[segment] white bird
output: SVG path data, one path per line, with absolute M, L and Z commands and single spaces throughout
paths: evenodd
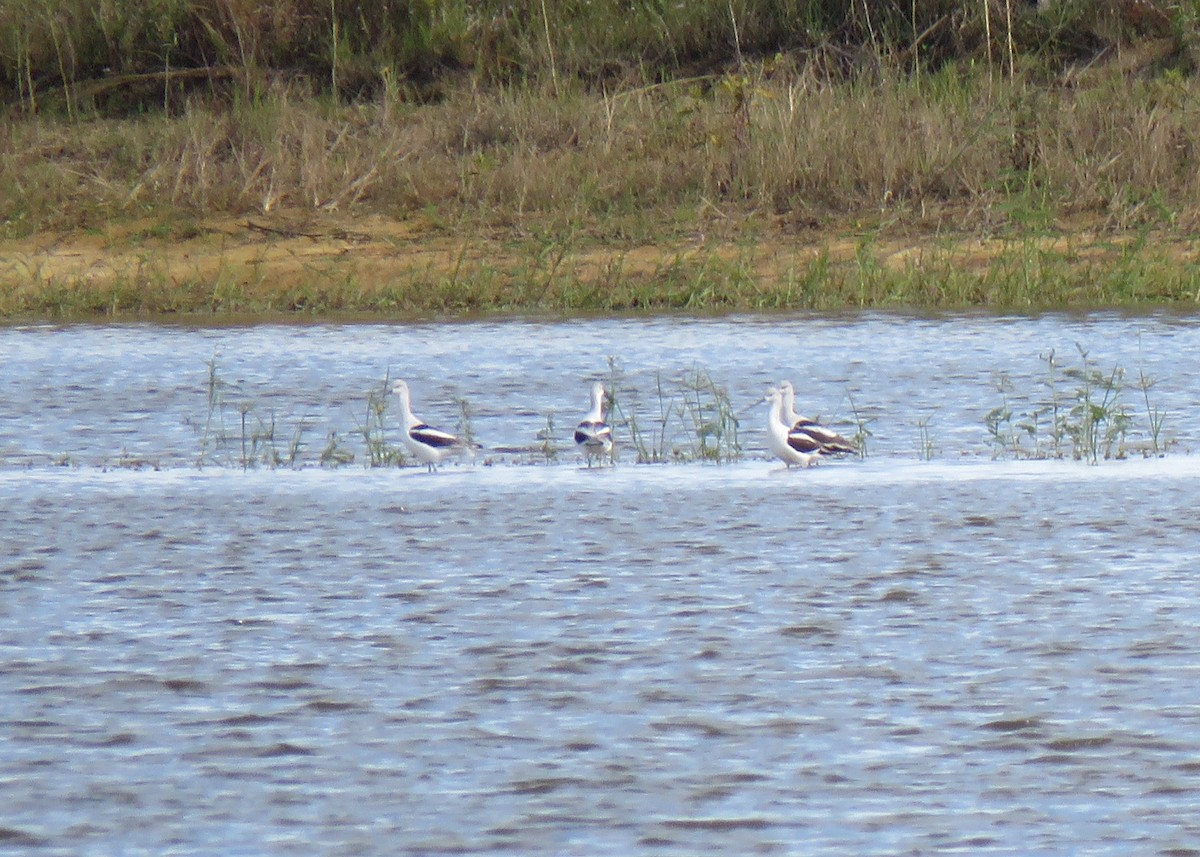
M 591 406 L 588 413 L 575 429 L 574 438 L 577 445 L 583 452 L 589 469 L 592 465 L 593 458 L 610 454 L 613 446 L 611 427 L 604 420 L 604 405 L 605 391 L 602 382 L 594 382 L 591 389 Z
M 411 409 L 409 388 L 404 380 L 396 380 L 393 385 L 393 391 L 399 398 L 405 428 L 403 438 L 404 444 L 415 458 L 425 464 L 431 473 L 446 456 L 480 448 L 478 444 L 472 444 L 454 435 L 428 425 L 414 415 Z
M 789 436 L 798 435 L 802 444 L 806 443 L 805 438 L 819 446 L 819 454 L 824 455 L 853 454 L 857 452 L 856 446 L 835 431 L 819 424 L 812 420 L 795 412 L 795 394 L 793 386 L 790 381 L 783 381 L 779 388 L 782 397 L 783 419 L 789 427 Z
M 771 389 L 765 399 L 770 403 L 767 425 L 768 446 L 772 453 L 782 460 L 789 468 L 793 465 L 808 467 L 815 463 L 819 455 L 820 445 L 805 436 L 792 436 L 783 417 L 783 393 L 777 389 Z

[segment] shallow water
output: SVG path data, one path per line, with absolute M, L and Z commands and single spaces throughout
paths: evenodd
M 488 449 L 530 447 L 552 413 L 560 447 L 570 447 L 570 430 L 586 409 L 588 380 L 608 377 L 610 356 L 620 374 L 621 393 L 648 433 L 659 414 L 658 384 L 677 405 L 678 376 L 698 367 L 726 389 L 743 422 L 743 444 L 750 456 L 762 453 L 763 391 L 785 377 L 797 384 L 799 409 L 852 432 L 855 410 L 872 431 L 869 452 L 880 457 L 919 458 L 924 445 L 919 424 L 925 423 L 937 458 L 991 457 L 984 416 L 1004 401 L 995 384 L 1001 374 L 1011 379 L 1015 397 L 1044 392 L 1045 355 L 1057 355 L 1060 397 L 1071 393 L 1062 370 L 1080 367 L 1079 347 L 1086 349 L 1095 368 L 1107 375 L 1115 366 L 1125 370 L 1128 405 L 1145 411 L 1136 383 L 1139 371 L 1154 381 L 1151 404 L 1171 415 L 1165 429 L 1187 452 L 1197 445 L 1196 421 L 1188 418 L 1199 406 L 1193 381 L 1200 366 L 1200 324 L 1187 316 L 1083 316 L 910 318 L 887 316 L 703 319 L 652 319 L 454 324 L 269 326 L 223 329 L 148 326 L 0 328 L 0 467 L 63 462 L 88 466 L 118 465 L 123 459 L 142 458 L 164 467 L 193 465 L 199 460 L 208 416 L 208 362 L 216 364 L 223 404 L 208 427 L 210 439 L 220 428 L 239 445 L 241 409 L 247 410 L 247 434 L 273 419 L 280 448 L 300 429 L 305 463 L 314 464 L 329 432 L 336 431 L 363 457 L 356 433 L 366 420 L 368 392 L 382 388 L 385 377 L 408 379 L 417 413 L 433 424 L 455 427 L 458 398 L 468 402 L 474 432 Z M 230 448 L 218 463 L 236 462 L 240 450 Z M 626 432 L 623 459 L 633 459 Z
M 1200 847 L 1198 480 L 1191 415 L 1200 326 L 1186 318 L 1081 317 L 903 319 L 880 317 L 218 329 L 140 327 L 0 329 L 0 532 L 5 548 L 0 570 L 0 850 L 53 854 L 604 854 L 1185 853 Z M 567 453 L 557 465 L 449 466 L 433 477 L 418 470 L 197 468 L 207 366 L 215 350 L 234 414 L 238 395 L 288 426 L 305 419 L 313 436 L 351 429 L 366 392 L 388 372 L 408 378 L 423 417 L 452 425 L 457 395 L 472 402 L 475 433 L 490 447 L 529 445 L 553 408 L 562 438 L 611 353 L 619 356 L 629 387 L 649 404 L 655 379 L 698 365 L 727 387 L 744 414 L 742 463 L 581 469 Z M 1028 390 L 1044 370 L 1039 351 L 1073 356 L 1077 341 L 1105 367 L 1145 368 L 1176 444 L 1166 457 L 1101 463 L 993 461 L 981 415 L 999 402 L 991 378 L 1004 370 Z M 848 394 L 874 417 L 870 458 L 788 473 L 761 456 L 762 387 L 782 377 L 805 378 L 804 408 L 845 419 Z M 936 458 L 920 461 L 916 420 L 928 413 Z M 160 470 L 119 467 L 121 455 L 152 460 Z

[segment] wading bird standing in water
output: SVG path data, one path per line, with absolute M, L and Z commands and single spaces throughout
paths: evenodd
M 771 452 L 783 461 L 789 468 L 794 465 L 801 467 L 807 467 L 815 463 L 819 454 L 819 446 L 809 439 L 797 438 L 793 439 L 789 431 L 789 425 L 783 419 L 783 395 L 780 390 L 772 388 L 767 394 L 766 401 L 770 403 L 767 425 L 768 445 Z
M 835 431 L 819 424 L 815 421 L 796 413 L 794 405 L 795 397 L 794 388 L 790 381 L 783 381 L 779 388 L 782 398 L 783 420 L 789 427 L 789 436 L 797 436 L 802 446 L 807 446 L 810 442 L 818 447 L 818 453 L 822 456 L 858 453 L 856 447 L 849 441 Z
M 405 381 L 397 380 L 393 385 L 393 392 L 399 397 L 404 425 L 403 442 L 414 458 L 425 464 L 431 473 L 446 456 L 465 452 L 471 453 L 480 447 L 445 431 L 430 426 L 415 416 L 411 409 L 409 388 Z
M 591 388 L 591 406 L 588 413 L 575 429 L 574 438 L 577 445 L 583 452 L 589 469 L 594 458 L 611 454 L 613 444 L 611 427 L 605 422 L 603 409 L 604 405 L 605 391 L 602 383 L 596 381 Z

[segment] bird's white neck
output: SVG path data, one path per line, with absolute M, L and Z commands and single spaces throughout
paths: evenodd
M 793 422 L 801 418 L 796 411 L 794 406 L 795 398 L 794 388 L 789 385 L 782 388 L 781 393 L 782 397 L 781 408 L 781 419 L 785 417 Z
M 603 387 L 597 385 L 592 387 L 591 396 L 591 407 L 586 419 L 589 422 L 603 422 L 603 408 L 604 392 Z
M 786 429 L 787 427 L 783 420 L 783 397 L 781 393 L 770 397 L 770 420 L 773 426 L 776 425 L 782 426 Z
M 411 408 L 409 391 L 405 388 L 401 388 L 396 390 L 406 428 L 410 428 L 422 422 L 413 414 Z

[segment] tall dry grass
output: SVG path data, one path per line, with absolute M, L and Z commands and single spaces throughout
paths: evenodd
M 351 209 L 401 215 L 422 209 L 444 220 L 574 231 L 635 240 L 655 232 L 721 228 L 727 210 L 748 209 L 798 216 L 912 217 L 947 204 L 972 207 L 989 219 L 1046 218 L 1062 211 L 1102 211 L 1117 223 L 1139 222 L 1198 207 L 1195 170 L 1196 84 L 1185 68 L 1198 13 L 1194 3 L 1059 2 L 1040 12 L 1011 0 L 886 0 L 876 3 L 703 0 L 687 4 L 545 3 L 540 0 L 447 0 L 440 2 L 249 0 L 8 0 L 0 5 L 0 84 L 12 122 L 0 122 L 0 217 L 5 234 L 98 223 L 113 216 Z M 1097 60 L 1137 36 L 1165 35 L 1180 47 L 1161 75 L 1070 88 L 1053 83 L 1066 63 Z
M 913 211 L 927 205 L 953 202 L 984 206 L 1037 202 L 1052 212 L 1100 211 L 1123 223 L 1134 217 L 1159 217 L 1171 211 L 1195 211 L 1200 204 L 1200 174 L 1190 166 L 1200 143 L 1200 125 L 1196 123 L 1200 92 L 1196 79 L 1172 76 L 1165 79 L 1133 82 L 1115 76 L 1089 88 L 1044 88 L 1013 82 L 901 80 L 869 87 L 854 85 L 810 91 L 768 91 L 755 100 L 754 142 L 742 152 L 729 152 L 728 157 L 742 160 L 745 194 L 781 209 L 820 207 Z
M 733 84 L 641 87 L 612 95 L 575 88 L 555 96 L 535 88 L 457 89 L 437 104 L 413 104 L 382 95 L 371 103 L 340 105 L 285 85 L 228 106 L 193 97 L 175 117 L 159 114 L 75 124 L 43 119 L 5 124 L 0 135 L 0 221 L 10 236 L 48 228 L 87 226 L 115 216 L 240 214 L 280 209 L 359 211 L 398 216 L 424 210 L 445 221 L 583 230 L 600 237 L 637 239 L 697 227 L 720 228 L 723 212 L 758 211 L 789 217 L 925 218 L 947 205 L 974 210 L 982 227 L 1081 212 L 1101 213 L 1117 226 L 1171 219 L 1200 209 L 1200 175 L 1194 167 L 1200 142 L 1200 83 L 1181 74 L 1132 83 L 1120 76 L 1088 88 L 1044 87 L 975 73 L 832 83 L 759 72 L 729 77 Z

